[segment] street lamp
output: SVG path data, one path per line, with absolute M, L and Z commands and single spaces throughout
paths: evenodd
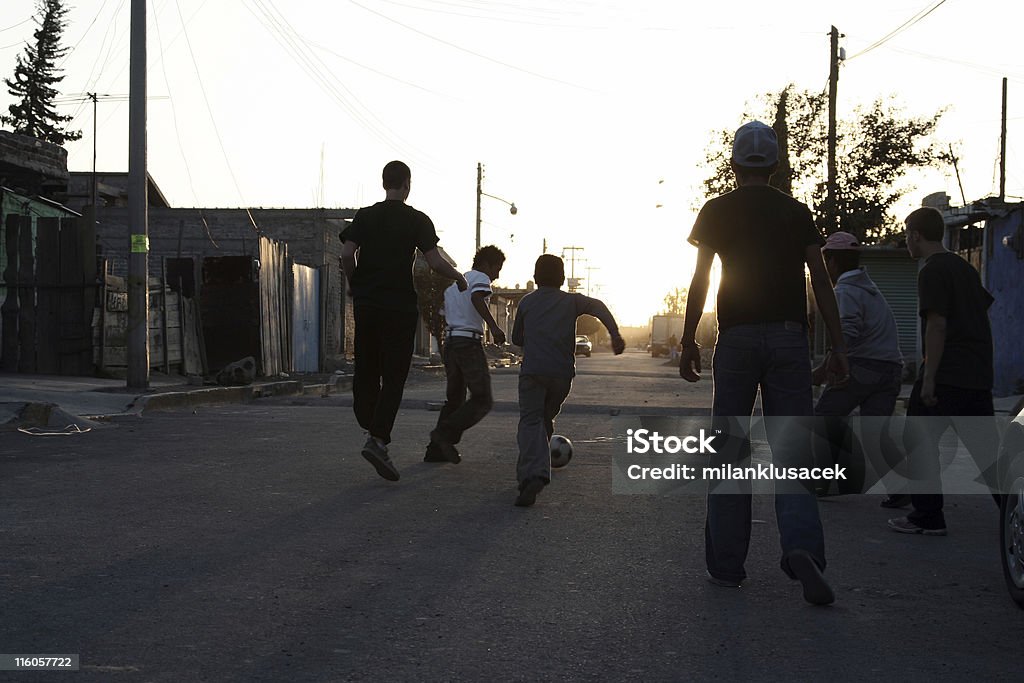
M 500 201 L 510 206 L 510 215 L 516 215 L 518 210 L 514 203 L 497 196 L 486 193 L 482 191 L 483 168 L 482 164 L 478 162 L 477 169 L 476 210 L 476 251 L 480 251 L 481 243 L 481 197 L 486 196 Z

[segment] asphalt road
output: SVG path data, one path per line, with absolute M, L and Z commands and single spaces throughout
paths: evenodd
M 908 537 L 888 532 L 877 497 L 834 497 L 821 502 L 836 604 L 811 608 L 778 568 L 777 535 L 770 498 L 756 498 L 754 535 L 743 589 L 719 589 L 703 579 L 703 502 L 698 498 L 612 495 L 610 458 L 618 446 L 612 413 L 708 409 L 711 383 L 686 385 L 661 361 L 636 353 L 580 359 L 580 374 L 557 430 L 575 439 L 576 456 L 529 509 L 515 508 L 515 374 L 495 372 L 496 410 L 463 441 L 464 462 L 458 466 L 421 463 L 422 448 L 437 414 L 425 406 L 444 397 L 439 376 L 420 376 L 409 386 L 392 449 L 403 478 L 396 484 L 379 479 L 358 453 L 363 438 L 344 397 L 281 399 L 127 419 L 80 436 L 44 437 L 0 433 L 0 653 L 78 653 L 83 667 L 74 679 L 102 681 L 569 680 L 861 679 L 1018 680 L 1024 616 L 1005 596 L 997 553 L 997 515 L 983 495 L 948 499 L 948 538 Z M 55 673 L 0 672 L 0 680 L 54 680 Z

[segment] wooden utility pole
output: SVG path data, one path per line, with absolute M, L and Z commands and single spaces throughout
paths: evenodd
M 149 384 L 148 281 L 148 263 L 149 243 L 148 228 L 146 100 L 146 0 L 131 0 L 130 39 L 129 143 L 129 181 L 128 185 L 130 250 L 129 257 L 128 292 L 127 387 L 137 389 L 147 388 Z
M 999 197 L 1001 201 L 1005 201 L 1006 169 L 1007 125 L 1008 95 L 1008 80 L 1005 76 L 1002 81 L 1001 131 L 1000 144 Z
M 832 25 L 830 33 L 830 65 L 828 107 L 828 137 L 827 170 L 826 232 L 830 234 L 839 229 L 837 217 L 837 179 L 836 160 L 837 132 L 836 109 L 837 89 L 839 73 L 839 33 L 836 27 Z

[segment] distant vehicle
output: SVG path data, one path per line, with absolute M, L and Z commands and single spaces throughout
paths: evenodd
M 1001 488 L 1005 493 L 1002 497 L 1000 508 L 1000 554 L 1005 581 L 1011 598 L 1024 610 L 1024 405 L 1018 405 L 1016 414 L 1004 433 L 998 457 Z
M 685 317 L 680 315 L 657 315 L 652 318 L 651 331 L 650 352 L 653 357 L 670 354 L 670 338 L 674 336 L 677 342 L 681 339 Z
M 582 355 L 586 357 L 590 357 L 592 353 L 592 344 L 589 338 L 585 335 L 577 335 L 575 345 L 575 355 Z

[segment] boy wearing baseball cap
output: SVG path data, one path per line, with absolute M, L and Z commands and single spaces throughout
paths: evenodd
M 731 430 L 722 449 L 723 462 L 740 464 L 750 458 L 749 421 L 759 390 L 774 462 L 790 465 L 811 457 L 810 424 L 801 427 L 813 414 L 806 306 L 805 264 L 809 270 L 816 301 L 835 351 L 829 358 L 829 373 L 838 385 L 847 375 L 845 348 L 836 303 L 820 251 L 823 241 L 807 206 L 768 184 L 780 161 L 776 133 L 763 122 L 753 121 L 736 130 L 731 161 L 738 188 L 705 203 L 687 240 L 698 248 L 696 268 L 689 290 L 680 361 L 680 375 L 689 382 L 700 380 L 700 351 L 694 339 L 708 290 L 711 265 L 717 254 L 723 267 L 717 302 L 719 333 L 713 360 L 714 393 L 712 413 L 716 424 Z M 835 596 L 822 574 L 825 567 L 824 537 L 815 496 L 803 486 L 776 482 L 775 504 L 782 548 L 781 567 L 789 577 L 802 583 L 804 599 L 814 604 L 830 604 Z M 718 586 L 739 587 L 746 576 L 744 565 L 750 541 L 752 506 L 749 480 L 733 493 L 716 484 L 709 489 L 705 531 L 708 578 Z
M 846 417 L 858 408 L 861 416 L 889 416 L 893 414 L 901 386 L 902 360 L 895 317 L 887 301 L 860 262 L 862 246 L 854 235 L 840 231 L 829 236 L 821 250 L 826 269 L 834 287 L 850 369 L 849 381 L 841 386 L 827 385 L 815 405 L 815 415 L 825 417 Z M 863 484 L 864 464 L 862 458 L 850 463 L 851 474 L 857 473 L 849 488 L 859 492 Z M 881 502 L 884 507 L 896 507 L 909 503 L 908 497 L 891 495 Z M 813 371 L 814 383 L 820 385 L 826 381 L 826 362 Z

